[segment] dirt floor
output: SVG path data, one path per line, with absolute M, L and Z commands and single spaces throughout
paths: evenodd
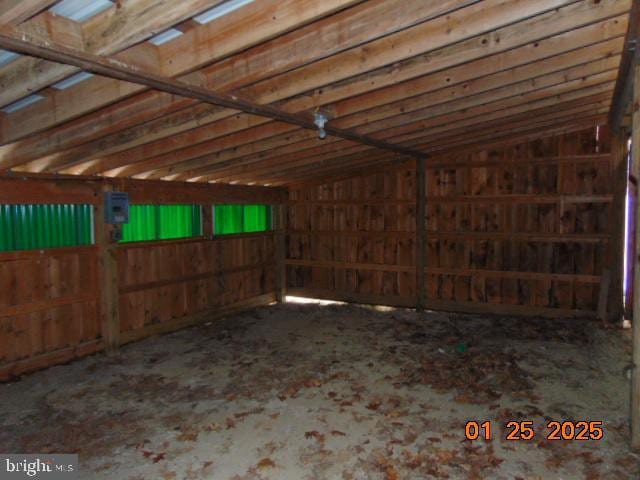
M 605 329 L 592 322 L 465 316 L 340 305 L 287 304 L 267 307 L 221 321 L 127 346 L 115 357 L 96 356 L 28 376 L 12 384 L 0 385 L 0 453 L 80 453 L 83 479 L 135 480 L 210 479 L 542 479 L 640 479 L 640 457 L 628 452 L 628 381 L 623 372 L 630 358 L 629 331 Z M 599 441 L 546 440 L 548 421 L 603 421 L 605 437 Z M 506 441 L 504 425 L 510 421 L 534 421 L 534 440 Z M 465 424 L 470 420 L 493 421 L 493 440 L 465 441 Z

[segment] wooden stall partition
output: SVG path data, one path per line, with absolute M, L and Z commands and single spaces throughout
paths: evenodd
M 155 334 L 168 332 L 193 324 L 275 301 L 275 274 L 276 270 L 274 233 L 264 233 L 215 237 L 211 239 L 202 238 L 179 241 L 151 242 L 124 244 L 118 247 L 119 297 L 120 329 L 122 343 L 130 342 Z
M 416 306 L 416 180 L 415 161 L 402 165 L 359 177 L 298 189 L 291 191 L 288 213 L 288 252 L 287 267 L 288 293 L 292 295 L 401 306 Z
M 25 372 L 64 362 L 98 351 L 103 348 L 99 318 L 99 293 L 97 271 L 98 254 L 96 246 L 4 253 L 0 253 L 0 382 Z

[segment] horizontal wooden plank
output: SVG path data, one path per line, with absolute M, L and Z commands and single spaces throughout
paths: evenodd
M 104 349 L 104 345 L 102 339 L 89 342 L 83 343 L 76 346 L 36 356 L 26 359 L 4 365 L 0 365 L 0 381 L 7 381 L 25 373 L 36 371 L 56 365 L 63 364 L 75 359 L 94 354 Z
M 513 232 L 508 233 L 471 231 L 465 232 L 459 231 L 455 232 L 433 231 L 427 230 L 427 235 L 431 239 L 473 240 L 509 240 L 548 243 L 600 243 L 609 241 L 611 236 L 607 234 L 568 234 Z M 329 237 L 382 238 L 386 237 L 393 238 L 415 238 L 415 231 L 362 231 L 308 230 L 289 230 L 287 234 L 292 235 L 319 237 L 325 236 Z
M 516 195 L 504 194 L 506 195 L 465 195 L 443 196 L 427 196 L 427 203 L 471 203 L 475 204 L 486 203 L 513 203 L 546 204 L 562 202 L 566 204 L 593 203 L 610 203 L 613 199 L 613 195 L 564 195 L 552 194 L 538 195 L 534 194 Z M 373 198 L 371 199 L 331 200 L 289 200 L 288 205 L 299 205 L 303 204 L 312 205 L 340 206 L 347 205 L 365 206 L 370 205 L 405 205 L 415 203 L 415 200 L 381 199 Z
M 415 272 L 415 266 L 390 265 L 386 264 L 356 263 L 325 261 L 298 260 L 288 259 L 284 263 L 289 266 L 299 266 L 325 268 L 349 269 L 358 270 L 380 271 L 389 272 Z
M 208 272 L 184 277 L 174 278 L 141 284 L 127 285 L 122 286 L 118 289 L 120 294 L 125 294 L 159 288 L 171 285 L 176 285 L 195 281 L 212 279 L 224 275 L 268 268 L 274 268 L 275 264 L 275 259 L 271 262 L 266 262 L 221 270 L 214 272 Z
M 424 303 L 426 308 L 431 310 L 460 313 L 473 313 L 507 315 L 528 317 L 533 316 L 549 318 L 575 317 L 589 319 L 595 319 L 595 313 L 590 311 L 511 305 L 500 305 L 464 302 L 457 302 L 428 300 Z M 367 305 L 388 306 L 406 308 L 414 308 L 415 306 L 410 300 L 405 297 L 396 296 L 338 292 L 330 290 L 306 288 L 289 288 L 288 295 L 306 298 L 332 300 L 342 302 L 358 303 Z
M 117 190 L 129 193 L 131 203 L 154 204 L 164 204 L 251 203 L 279 204 L 287 201 L 287 191 L 283 188 L 222 184 L 199 184 L 184 182 L 170 182 L 145 180 L 107 179 L 101 177 L 59 176 L 44 174 L 20 174 L 20 176 L 0 177 L 0 204 L 18 204 L 41 203 L 57 204 L 68 203 L 97 205 L 101 201 L 102 187 L 106 184 L 110 184 Z
M 98 301 L 98 294 L 97 292 L 90 294 L 85 294 L 66 297 L 55 298 L 55 299 L 39 301 L 26 304 L 10 306 L 4 306 L 0 311 L 0 318 L 5 318 L 45 311 L 65 306 L 83 303 L 94 303 Z
M 224 235 L 218 235 L 210 237 L 202 236 L 190 238 L 166 240 L 152 241 L 134 242 L 122 243 L 117 246 L 118 250 L 148 249 L 148 248 L 159 247 L 170 245 L 178 245 L 198 243 L 229 241 L 243 239 L 255 238 L 274 237 L 274 231 L 267 231 L 265 232 L 248 233 Z
M 556 157 L 545 157 L 529 158 L 525 157 L 495 160 L 476 160 L 464 157 L 461 161 L 454 156 L 447 156 L 443 158 L 436 158 L 430 159 L 426 166 L 427 170 L 432 170 L 445 168 L 476 167 L 487 167 L 523 164 L 535 166 L 560 164 L 567 163 L 607 163 L 611 162 L 611 153 L 602 153 L 604 154 L 582 155 L 572 155 Z
M 219 308 L 214 309 L 191 316 L 178 319 L 169 322 L 158 324 L 148 326 L 142 329 L 121 333 L 121 340 L 122 344 L 134 342 L 151 336 L 164 334 L 199 324 L 208 322 L 220 319 L 224 317 L 262 306 L 268 305 L 276 302 L 275 292 L 249 299 Z
M 287 289 L 287 295 L 289 296 L 316 299 L 320 299 L 351 303 L 373 305 L 388 306 L 406 308 L 415 308 L 415 301 L 409 298 L 396 295 L 379 295 L 355 293 L 349 293 L 323 289 L 311 288 L 300 288 L 296 287 Z
M 530 280 L 545 280 L 599 284 L 601 276 L 570 274 L 545 273 L 539 272 L 505 271 L 474 269 L 444 268 L 431 267 L 427 266 L 425 269 L 425 274 L 431 274 L 457 276 L 473 276 Z M 327 268 L 361 270 L 392 272 L 415 272 L 415 266 L 406 266 L 379 264 L 372 264 L 328 261 L 294 260 L 288 258 L 285 263 L 290 266 L 300 266 L 320 268 Z
M 97 254 L 97 247 L 93 245 L 88 246 L 69 247 L 50 249 L 44 249 L 28 250 L 8 252 L 0 252 L 0 262 L 4 262 L 49 257 L 57 258 L 75 254 L 79 254 L 90 253 Z

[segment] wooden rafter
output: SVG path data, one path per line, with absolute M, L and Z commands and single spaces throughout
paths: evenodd
M 634 71 L 634 66 L 640 63 L 640 0 L 634 0 L 630 14 L 630 20 L 623 50 L 623 57 L 619 69 L 618 79 L 609 119 L 609 123 L 611 127 L 615 132 L 619 131 L 622 125 L 624 116 L 628 109 L 633 95 Z
M 262 103 L 270 103 L 287 97 L 293 87 L 300 93 L 332 82 L 333 67 L 337 61 L 341 66 L 339 79 L 351 77 L 359 72 L 352 68 L 361 62 L 350 62 L 350 60 L 366 54 L 366 63 L 358 66 L 359 71 L 402 60 L 405 51 L 414 55 L 432 51 L 439 46 L 446 47 L 449 41 L 469 39 L 466 43 L 448 49 L 449 54 L 439 55 L 435 64 L 433 56 L 425 54 L 424 61 L 439 69 L 466 61 L 502 51 L 584 25 L 624 12 L 624 2 L 605 1 L 597 5 L 587 5 L 582 2 L 545 14 L 548 9 L 573 2 L 510 2 L 508 10 L 504 11 L 502 2 L 483 2 L 483 9 L 495 4 L 486 14 L 487 18 L 473 14 L 479 7 L 474 6 L 458 10 L 448 22 L 465 25 L 464 29 L 454 28 L 452 33 L 446 34 L 450 26 L 444 19 L 439 18 L 408 30 L 380 39 L 378 48 L 387 50 L 383 56 L 368 54 L 370 43 L 334 56 L 304 68 L 259 84 L 244 93 Z M 172 135 L 229 116 L 234 112 L 212 112 L 202 108 L 194 111 L 191 117 L 186 116 L 178 123 L 175 118 L 167 118 L 164 128 L 160 118 L 148 131 L 138 127 L 139 134 L 122 136 L 129 139 L 127 146 L 131 147 L 138 137 L 138 144 L 149 142 L 148 134 L 152 131 L 155 138 Z M 217 85 L 226 77 L 236 82 L 239 74 L 221 66 L 213 69 L 207 79 Z M 385 82 L 384 77 L 400 81 L 420 74 L 420 63 L 407 64 L 408 72 L 390 77 L 387 71 L 380 71 L 380 78 Z M 314 107 L 315 102 L 336 95 L 324 87 L 322 95 L 297 108 L 292 105 L 292 111 L 307 110 Z M 342 90 L 346 92 L 362 93 L 371 88 L 372 82 L 363 77 L 361 83 Z M 123 142 L 115 138 L 93 151 L 107 154 L 119 146 Z M 482 43 L 483 38 L 470 37 L 474 34 L 481 35 L 494 31 L 488 38 L 501 37 L 501 42 L 488 41 Z M 401 40 L 406 44 L 402 50 L 385 48 L 390 42 Z M 236 61 L 241 65 L 252 58 L 249 52 Z M 438 34 L 434 39 L 426 43 L 424 36 L 428 34 Z M 131 103 L 132 114 L 138 116 L 136 103 Z M 62 105 L 76 105 L 71 101 L 58 103 Z M 385 86 L 378 79 L 374 79 L 376 85 Z M 509 26 L 520 19 L 522 24 Z M 297 81 L 296 77 L 306 78 L 310 80 Z M 309 67 L 314 71 L 307 75 Z M 217 76 L 226 71 L 223 78 Z
M 628 23 L 631 0 L 516 2 L 451 0 L 437 5 L 412 0 L 405 3 L 409 11 L 397 19 L 389 17 L 390 0 L 352 3 L 340 12 L 213 64 L 185 77 L 188 89 L 198 85 L 214 85 L 225 96 L 250 99 L 253 104 L 304 119 L 304 124 L 237 112 L 238 104 L 211 105 L 202 101 L 150 90 L 42 135 L 0 148 L 0 170 L 9 168 L 26 172 L 54 172 L 174 180 L 263 182 L 289 175 L 293 178 L 330 168 L 342 159 L 364 166 L 368 155 L 373 162 L 396 158 L 352 139 L 329 138 L 318 143 L 308 112 L 320 105 L 332 113 L 331 126 L 411 151 L 416 156 L 458 144 L 452 136 L 463 134 L 480 143 L 507 119 L 525 118 L 528 112 L 548 107 L 552 117 L 554 100 L 567 109 L 562 119 L 570 125 L 588 110 L 594 116 L 607 109 Z M 199 52 L 191 54 L 184 37 L 157 51 L 164 72 L 173 68 L 162 60 L 180 55 L 179 70 L 206 62 Z M 78 105 L 60 101 L 62 111 L 48 112 L 44 103 L 13 115 L 13 131 L 32 115 L 45 114 L 42 125 L 47 126 L 49 115 L 65 120 Z M 94 84 L 120 85 L 120 96 L 148 87 L 96 77 Z M 359 17 L 360 24 L 371 17 L 376 18 L 381 28 L 345 31 L 342 26 Z M 335 49 L 326 51 L 320 41 L 337 39 Z M 68 93 L 70 100 L 86 91 L 82 84 Z M 299 47 L 312 38 L 320 40 L 307 52 Z M 480 22 L 474 12 L 480 8 L 486 16 Z M 594 99 L 581 110 L 580 99 Z M 550 116 L 548 128 L 558 128 Z M 526 135 L 524 127 L 513 134 Z
M 429 67 L 437 69 L 446 65 L 445 61 L 452 64 L 469 59 L 471 63 L 454 67 L 414 81 L 410 80 L 419 73 L 415 59 L 407 63 L 407 75 L 402 65 L 395 65 L 393 75 L 384 68 L 376 76 L 363 75 L 360 81 L 333 85 L 323 88 L 321 96 L 294 98 L 281 106 L 293 112 L 312 108 L 317 101 L 325 102 L 364 92 L 373 84 L 377 87 L 383 87 L 385 82 L 396 82 L 406 76 L 408 83 L 393 85 L 372 94 L 345 100 L 345 107 L 363 110 L 368 106 L 396 101 L 413 91 L 432 91 L 448 84 L 457 84 L 491 72 L 497 63 L 504 65 L 511 63 L 517 65 L 584 46 L 594 42 L 623 35 L 626 28 L 626 17 L 611 17 L 611 13 L 622 12 L 622 4 L 616 3 L 613 10 L 607 10 L 604 5 L 587 9 L 580 5 L 547 15 L 497 30 L 494 35 L 504 39 L 499 43 L 480 49 L 473 46 L 481 44 L 482 37 L 474 37 L 460 47 L 447 47 L 438 54 L 438 63 L 434 65 L 433 57 L 425 56 Z M 141 161 L 152 156 L 152 147 L 170 159 L 170 154 L 182 143 L 191 147 L 209 139 L 212 146 L 220 141 L 220 135 L 261 125 L 265 120 L 249 116 L 237 118 L 229 113 L 212 113 L 204 107 L 190 113 L 186 110 L 144 124 L 132 131 L 114 134 L 92 143 L 87 143 L 36 162 L 27 169 L 57 171 L 68 165 L 89 159 L 85 167 L 69 168 L 69 173 L 96 173 L 127 164 L 133 159 Z M 264 87 L 253 88 L 246 92 L 262 101 L 259 91 L 280 93 L 275 86 L 277 82 L 268 81 Z M 162 136 L 163 124 L 172 126 L 166 133 L 173 132 L 173 136 L 148 144 L 149 141 Z M 338 104 L 332 103 L 328 105 L 341 116 L 350 113 Z M 229 117 L 212 128 L 209 118 L 219 118 Z M 16 162 L 20 161 L 20 153 L 11 147 L 11 158 Z M 576 30 L 570 30 L 571 20 L 586 25 Z M 620 48 L 618 43 L 605 53 L 614 55 Z M 145 144 L 131 151 L 125 148 L 136 143 Z M 190 127 L 192 123 L 200 128 L 187 130 L 176 136 L 184 128 Z M 258 132 L 246 132 L 247 138 L 255 138 Z M 287 78 L 278 78 L 282 84 L 292 84 Z M 303 90 L 309 87 L 304 82 L 298 87 Z M 499 56 L 495 58 L 485 56 L 492 52 Z M 508 48 L 519 45 L 520 49 L 512 50 Z M 126 139 L 127 146 L 122 145 L 122 139 Z M 109 154 L 121 149 L 122 153 Z M 97 156 L 100 160 L 89 160 Z M 569 52 L 565 58 L 572 58 Z M 556 36 L 540 38 L 552 34 Z M 593 55 L 601 55 L 594 50 Z
M 125 0 L 78 26 L 82 40 L 82 47 L 76 44 L 62 41 L 56 33 L 66 30 L 70 21 L 66 18 L 45 13 L 47 28 L 40 28 L 38 17 L 18 28 L 27 33 L 34 33 L 43 38 L 91 53 L 102 55 L 110 55 L 121 52 L 118 58 L 128 62 L 135 61 L 143 65 L 148 69 L 159 71 L 159 61 L 153 45 L 142 44 L 129 51 L 124 50 L 145 40 L 198 12 L 217 4 L 221 0 L 189 0 L 178 2 L 171 0 Z M 67 65 L 51 63 L 41 59 L 28 57 L 21 59 L 6 66 L 0 72 L 0 105 L 6 105 L 37 91 L 77 72 L 77 68 Z M 38 72 L 36 76 L 31 73 Z
M 0 0 L 0 24 L 6 24 L 17 25 L 27 20 L 50 6 L 59 0 Z
M 577 85 L 585 83 L 584 78 L 608 69 L 613 70 L 617 65 L 617 57 L 610 57 L 620 45 L 620 41 L 587 49 L 583 52 L 573 52 L 539 62 L 534 62 L 523 67 L 505 71 L 462 85 L 410 97 L 405 100 L 393 102 L 396 98 L 375 93 L 362 97 L 359 102 L 348 101 L 333 105 L 332 109 L 341 114 L 334 124 L 346 128 L 357 128 L 360 132 L 375 135 L 376 131 L 383 130 L 383 134 L 395 125 L 391 123 L 394 119 L 404 124 L 414 123 L 420 119 L 415 118 L 418 112 L 423 118 L 434 117 L 486 104 L 485 111 L 490 111 L 492 103 L 512 97 L 511 103 L 519 101 L 516 95 L 523 95 L 549 86 L 567 84 L 567 88 L 573 88 Z M 141 160 L 122 170 L 128 176 L 159 168 L 158 175 L 189 171 L 208 166 L 213 168 L 233 161 L 234 165 L 248 152 L 257 153 L 250 145 L 256 144 L 259 149 L 270 146 L 265 142 L 279 139 L 279 146 L 295 142 L 295 135 L 291 128 L 283 129 L 271 124 L 265 124 L 255 128 L 199 144 L 194 144 L 182 150 L 169 150 L 165 153 L 142 161 L 146 155 L 141 151 L 134 157 Z M 109 160 L 103 159 L 95 164 L 97 168 L 74 171 L 70 169 L 69 173 L 99 173 Z M 400 85 L 407 92 L 421 92 L 418 81 Z M 307 140 L 304 147 L 317 145 L 311 140 Z M 128 162 L 124 155 L 118 155 L 119 162 Z M 596 61 L 581 65 L 588 57 Z M 543 76 L 547 72 L 551 72 L 547 77 Z M 413 118 L 411 112 L 416 112 Z M 601 56 L 602 60 L 595 60 Z

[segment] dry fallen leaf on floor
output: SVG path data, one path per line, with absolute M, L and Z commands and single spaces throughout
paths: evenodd
M 153 463 L 157 463 L 163 460 L 165 460 L 165 454 L 164 452 L 157 455 L 153 458 Z
M 346 433 L 336 430 L 332 430 L 331 433 L 334 436 L 346 436 Z
M 276 464 L 269 458 L 263 458 L 257 465 L 257 469 L 275 468 Z

